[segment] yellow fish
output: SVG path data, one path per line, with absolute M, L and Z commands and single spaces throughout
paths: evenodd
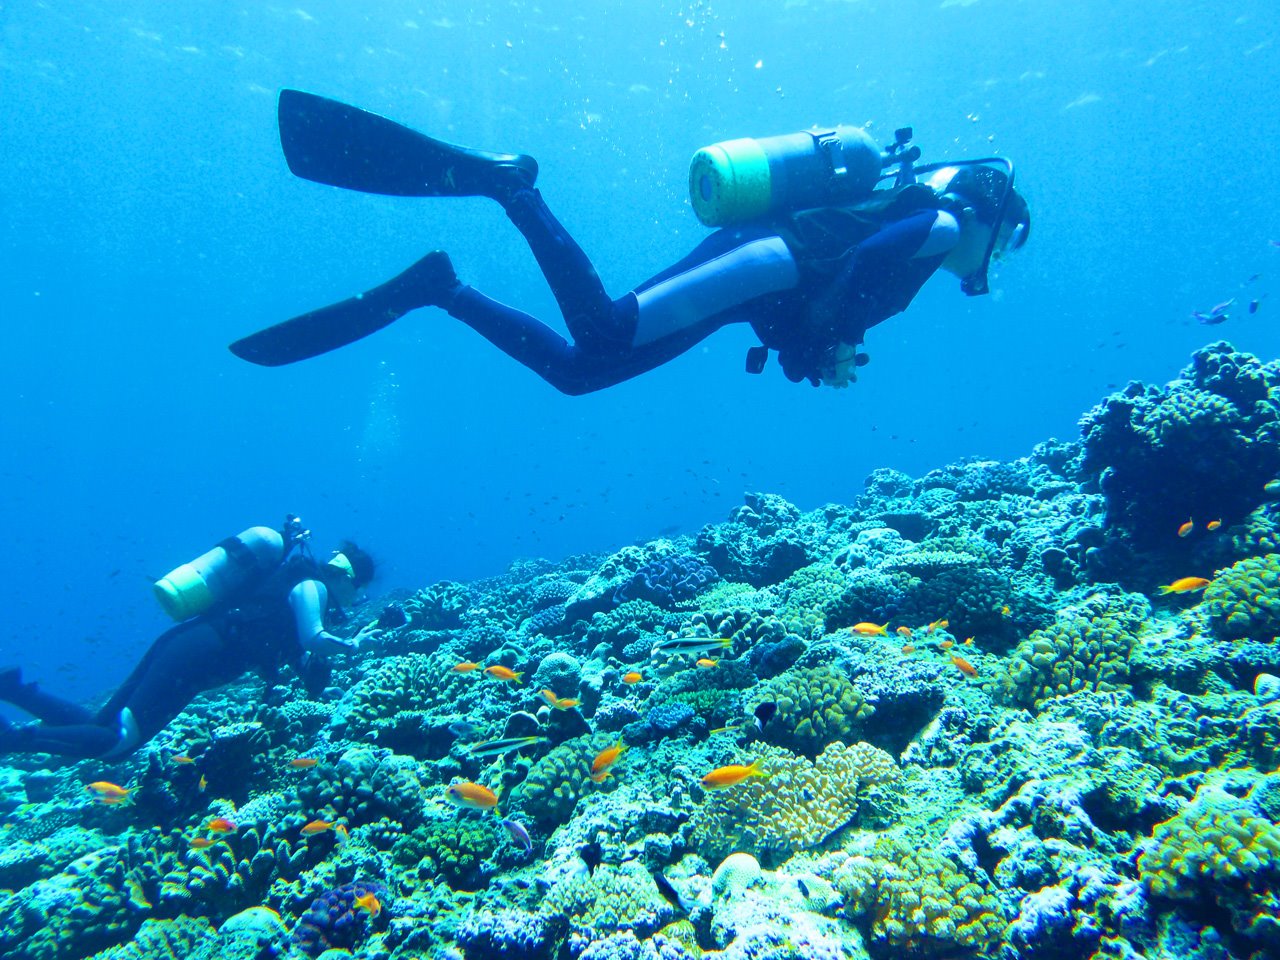
M 757 759 L 749 765 L 729 765 L 716 768 L 704 776 L 701 781 L 704 787 L 709 790 L 723 789 L 740 783 L 750 777 L 769 777 L 761 768 L 761 760 Z
M 632 685 L 641 682 L 643 678 L 641 673 L 638 671 L 630 671 L 622 676 L 622 680 L 625 684 Z
M 321 819 L 316 819 L 306 824 L 300 829 L 300 833 L 306 836 L 312 836 L 329 830 L 334 826 L 333 822 L 328 821 Z
M 496 794 L 485 786 L 473 782 L 463 781 L 449 785 L 445 792 L 445 799 L 455 806 L 483 810 L 493 809 L 499 803 Z
M 590 780 L 600 784 L 611 775 L 611 768 L 626 749 L 620 738 L 616 744 L 599 752 L 593 760 L 591 768 Z
M 888 624 L 879 625 L 869 622 L 860 622 L 853 625 L 850 629 L 855 633 L 865 636 L 886 636 Z
M 1207 522 L 1206 527 L 1207 530 L 1212 531 L 1219 529 L 1221 527 L 1222 523 L 1221 519 L 1218 519 Z
M 365 910 L 371 918 L 376 918 L 381 912 L 381 904 L 372 892 L 368 892 L 354 899 L 354 907 Z
M 1161 595 L 1189 593 L 1200 590 L 1208 586 L 1212 581 L 1199 577 L 1182 577 L 1169 584 L 1160 586 L 1159 591 Z
M 1177 536 L 1181 538 L 1186 537 L 1194 528 L 1194 524 L 1193 519 L 1189 519 L 1178 526 L 1177 531 Z
M 453 672 L 464 673 L 468 673 L 477 669 L 480 665 L 475 662 L 465 661 L 454 665 L 449 669 Z
M 930 634 L 938 629 L 945 629 L 949 627 L 949 620 L 945 619 L 940 619 L 934 621 L 927 625 L 925 633 Z
M 97 781 L 87 785 L 86 790 L 97 794 L 99 799 L 113 798 L 118 800 L 127 797 L 135 788 L 124 788 L 107 781 Z
M 701 658 L 696 661 L 695 666 L 699 669 L 710 669 L 715 667 L 719 662 L 717 658 Z
M 505 682 L 512 682 L 519 683 L 523 673 L 513 671 L 504 665 L 498 664 L 484 668 L 484 673 L 495 679 Z

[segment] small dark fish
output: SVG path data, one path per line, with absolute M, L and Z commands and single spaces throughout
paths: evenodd
M 777 702 L 767 701 L 758 705 L 754 712 L 755 720 L 755 724 L 758 730 L 762 732 L 767 724 L 776 714 L 777 710 Z
M 578 854 L 580 858 L 587 867 L 588 875 L 592 875 L 603 859 L 603 854 L 601 846 L 596 840 L 592 842 L 584 845 L 578 849 Z
M 1260 299 L 1254 299 L 1249 302 L 1248 309 L 1249 314 L 1256 314 L 1260 305 Z
M 503 818 L 500 822 L 514 843 L 526 852 L 531 852 L 533 848 L 533 842 L 525 827 L 517 821 Z
M 661 895 L 678 911 L 686 915 L 690 912 L 690 905 L 680 894 L 660 870 L 654 870 L 651 875 Z
M 1208 312 L 1194 311 L 1193 315 L 1200 323 L 1208 325 L 1216 325 L 1224 322 L 1229 319 L 1229 310 L 1237 301 L 1233 298 L 1215 305 Z
M 802 879 L 797 878 L 796 883 L 803 897 L 807 899 L 811 896 L 808 887 Z

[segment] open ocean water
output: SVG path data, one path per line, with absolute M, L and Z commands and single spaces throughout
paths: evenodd
M 332 948 L 371 958 L 1024 958 L 1280 956 L 1280 651 L 1280 517 L 1267 484 L 1280 477 L 1280 122 L 1275 7 L 1263 2 L 1050 3 L 1045 0 L 370 3 L 0 2 L 1 483 L 7 539 L 0 659 L 57 695 L 98 707 L 171 623 L 152 597 L 152 581 L 246 527 L 301 516 L 321 561 L 347 537 L 374 553 L 379 571 L 343 636 L 395 606 L 408 620 L 335 662 L 330 689 L 306 694 L 291 671 L 216 687 L 127 759 L 74 762 L 16 752 L 0 768 L 0 956 L 12 959 L 317 956 Z M 1007 155 L 1033 214 L 1029 244 L 993 269 L 991 296 L 968 298 L 940 271 L 905 312 L 870 330 L 857 385 L 841 391 L 743 373 L 752 331 L 728 327 L 659 369 L 594 395 L 565 397 L 440 310 L 422 310 L 347 348 L 291 367 L 255 368 L 226 350 L 235 338 L 382 283 L 431 249 L 447 248 L 462 280 L 563 328 L 554 300 L 519 234 L 489 199 L 375 197 L 295 178 L 281 155 L 275 104 L 286 87 L 334 97 L 453 143 L 536 156 L 541 193 L 590 256 L 613 297 L 674 262 L 707 235 L 688 201 L 688 158 L 703 145 L 843 124 L 863 127 L 882 145 L 909 125 L 926 161 Z

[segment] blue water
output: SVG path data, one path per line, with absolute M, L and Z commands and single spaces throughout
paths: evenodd
M 1274 173 L 1280 165 L 1276 27 L 1272 3 L 936 2 L 594 2 L 175 4 L 0 2 L 0 292 L 7 342 L 0 352 L 4 603 L 0 655 L 64 692 L 87 699 L 112 687 L 166 622 L 150 596 L 149 580 L 243 527 L 300 513 L 323 548 L 348 535 L 368 545 L 384 562 L 374 592 L 499 573 L 515 558 L 597 550 L 722 519 L 748 489 L 778 492 L 805 508 L 855 497 L 870 469 L 889 465 L 917 474 L 964 455 L 1016 458 L 1046 436 L 1074 437 L 1079 414 L 1127 379 L 1171 380 L 1193 349 L 1222 336 L 1265 359 L 1280 355 L 1280 230 Z M 790 385 L 774 365 L 758 378 L 741 372 L 750 332 L 727 329 L 667 367 L 597 395 L 567 399 L 440 312 L 424 311 L 349 349 L 294 367 L 267 371 L 236 360 L 224 347 L 240 335 L 379 283 L 434 247 L 448 248 L 463 280 L 549 319 L 558 315 L 530 255 L 496 205 L 484 200 L 405 200 L 349 194 L 292 178 L 278 149 L 274 97 L 287 85 L 346 100 L 449 140 L 537 156 L 543 194 L 589 252 L 614 296 L 681 256 L 705 234 L 686 201 L 686 163 L 696 148 L 727 137 L 784 133 L 818 124 L 867 123 L 882 141 L 909 123 L 928 160 L 998 152 L 1013 157 L 1035 218 L 1030 244 L 994 276 L 993 296 L 967 301 L 950 275 L 934 277 L 909 312 L 870 332 L 872 363 L 848 392 Z M 1189 315 L 1234 296 L 1246 301 L 1272 291 L 1257 313 L 1205 328 Z

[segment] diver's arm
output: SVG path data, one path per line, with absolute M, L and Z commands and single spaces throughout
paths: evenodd
M 296 636 L 301 647 L 306 653 L 325 655 L 356 650 L 359 646 L 351 641 L 344 640 L 324 630 L 323 617 L 328 605 L 328 595 L 326 586 L 320 580 L 308 579 L 300 582 L 291 589 L 288 599 L 295 621 Z

